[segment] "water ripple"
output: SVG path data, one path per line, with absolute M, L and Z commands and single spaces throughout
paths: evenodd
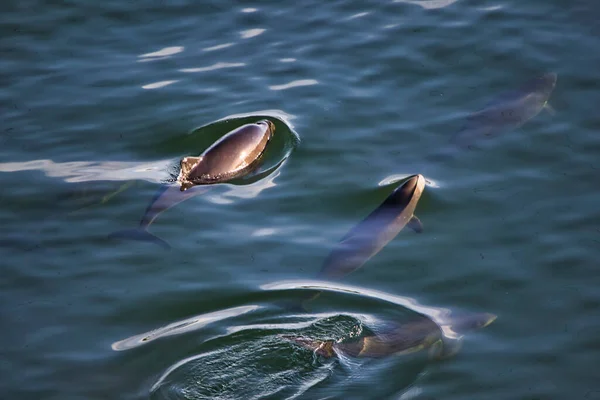
M 282 90 L 286 90 L 292 88 L 304 86 L 318 85 L 318 81 L 313 79 L 305 79 L 303 80 L 298 80 L 290 82 L 286 84 L 269 86 L 269 89 L 276 91 Z
M 241 38 L 246 39 L 258 36 L 265 32 L 265 29 L 257 28 L 253 28 L 255 29 L 251 29 L 240 32 L 240 34 Z
M 442 327 L 445 335 L 452 338 L 456 338 L 459 336 L 449 328 L 448 319 L 451 313 L 450 309 L 422 305 L 414 298 L 386 293 L 378 290 L 344 284 L 321 281 L 305 280 L 290 280 L 270 283 L 262 285 L 260 289 L 267 290 L 319 290 L 353 294 L 368 298 L 381 300 L 401 306 L 405 308 L 424 315 L 430 318 Z
M 209 47 L 203 48 L 202 50 L 206 52 L 214 51 L 230 47 L 234 45 L 236 43 L 226 43 L 222 44 Z
M 149 61 L 158 59 L 162 59 L 176 54 L 180 53 L 184 51 L 184 46 L 174 46 L 172 47 L 167 47 L 157 51 L 140 55 L 137 57 L 140 59 L 139 62 Z
M 393 3 L 406 3 L 411 4 L 418 5 L 425 9 L 436 9 L 446 7 L 453 4 L 459 0 L 394 0 Z
M 347 20 L 351 20 L 359 18 L 366 16 L 370 14 L 370 12 L 359 12 L 361 13 L 354 14 L 347 18 Z
M 188 73 L 192 73 L 212 71 L 221 69 L 230 68 L 242 67 L 246 65 L 245 63 L 233 63 L 223 62 L 219 62 L 207 67 L 189 68 L 180 69 L 180 72 Z
M 143 85 L 142 88 L 145 89 L 156 89 L 164 87 L 172 84 L 178 82 L 178 80 L 168 80 L 166 81 L 161 81 L 149 84 Z

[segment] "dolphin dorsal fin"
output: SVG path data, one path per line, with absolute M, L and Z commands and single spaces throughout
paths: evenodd
M 556 110 L 551 106 L 549 102 L 546 102 L 543 107 L 551 116 L 555 116 L 556 114 Z
M 417 216 L 415 215 L 414 214 L 407 224 L 407 226 L 411 229 L 416 233 L 422 233 L 423 231 L 423 226 L 421 222 Z
M 189 173 L 192 169 L 198 165 L 198 163 L 203 159 L 202 155 L 197 157 L 185 157 L 182 159 L 180 164 L 181 168 L 180 176 L 185 177 L 187 177 Z

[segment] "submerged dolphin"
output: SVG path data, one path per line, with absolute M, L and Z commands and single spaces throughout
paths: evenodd
M 120 238 L 153 242 L 169 250 L 170 245 L 162 239 L 148 232 L 149 225 L 164 211 L 190 198 L 206 192 L 211 184 L 222 183 L 248 175 L 259 166 L 267 145 L 275 130 L 275 126 L 271 121 L 262 120 L 256 123 L 244 125 L 228 133 L 212 145 L 198 157 L 184 157 L 181 162 L 181 171 L 176 181 L 181 185 L 171 185 L 163 186 L 157 193 L 147 208 L 137 228 L 119 231 L 110 234 L 108 238 Z
M 362 221 L 346 234 L 328 256 L 317 278 L 339 278 L 348 274 L 359 268 L 382 249 L 388 243 L 407 225 L 419 234 L 423 229 L 421 222 L 414 214 L 415 209 L 425 187 L 425 180 L 422 175 L 418 174 L 410 177 L 399 187 L 393 191 L 379 207 L 372 212 Z
M 494 137 L 505 131 L 518 128 L 537 115 L 542 109 L 546 108 L 551 111 L 548 100 L 555 87 L 557 79 L 557 73 L 546 73 L 527 82 L 517 89 L 500 94 L 478 111 L 469 115 L 461 129 L 453 135 L 450 141 L 451 147 L 445 149 L 441 152 L 433 155 L 434 159 L 451 157 L 454 153 L 455 148 L 464 149 L 469 149 L 482 139 Z
M 363 336 L 358 339 L 347 342 L 338 342 L 331 340 L 323 341 L 313 340 L 303 337 L 287 335 L 281 335 L 282 338 L 286 339 L 314 352 L 318 355 L 328 358 L 341 355 L 353 357 L 381 358 L 393 355 L 403 355 L 430 348 L 430 356 L 437 358 L 443 358 L 451 356 L 457 353 L 460 347 L 460 341 L 446 337 L 442 328 L 428 317 L 421 316 L 418 320 L 395 326 L 380 334 Z M 488 313 L 476 313 L 453 318 L 448 322 L 448 326 L 453 332 L 461 334 L 488 326 L 496 319 L 496 315 Z

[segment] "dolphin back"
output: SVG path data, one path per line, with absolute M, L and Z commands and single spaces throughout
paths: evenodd
M 210 147 L 199 158 L 191 158 L 194 162 L 192 167 L 181 171 L 180 180 L 196 182 L 213 183 L 214 181 L 227 180 L 243 175 L 254 167 L 262 156 L 273 133 L 274 125 L 269 121 L 264 120 L 257 123 L 244 125 L 230 132 Z

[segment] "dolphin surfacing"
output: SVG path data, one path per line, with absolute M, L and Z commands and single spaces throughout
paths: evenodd
M 248 124 L 231 131 L 216 142 L 198 157 L 184 157 L 181 162 L 181 170 L 177 180 L 181 185 L 181 192 L 194 185 L 212 184 L 225 182 L 245 175 L 254 169 L 259 162 L 276 127 L 270 120 L 262 120 L 254 124 Z
M 118 231 L 110 234 L 108 238 L 121 239 L 126 239 L 152 242 L 166 249 L 170 249 L 170 245 L 162 239 L 148 232 L 148 228 L 161 213 L 179 203 L 208 191 L 211 185 L 225 182 L 248 175 L 258 168 L 267 146 L 275 130 L 275 126 L 270 120 L 262 120 L 256 123 L 244 125 L 228 133 L 212 145 L 198 157 L 184 157 L 181 161 L 181 170 L 177 179 L 178 185 L 166 185 L 160 188 L 147 208 L 137 228 Z
M 401 325 L 394 324 L 392 328 L 380 334 L 373 334 L 360 337 L 358 339 L 344 342 L 339 342 L 331 340 L 323 341 L 309 339 L 305 337 L 289 335 L 280 335 L 281 338 L 312 351 L 316 354 L 325 358 L 335 357 L 342 355 L 358 358 L 382 358 L 394 355 L 403 355 L 423 350 L 428 349 L 430 357 L 438 359 L 447 358 L 456 354 L 460 348 L 460 339 L 452 339 L 445 337 L 444 332 L 438 324 L 425 315 L 415 320 Z M 490 313 L 474 313 L 451 319 L 448 324 L 453 331 L 462 334 L 484 328 L 492 323 L 498 317 Z
M 415 209 L 425 187 L 425 179 L 422 175 L 418 174 L 410 177 L 389 195 L 384 202 L 344 236 L 326 259 L 317 278 L 340 278 L 358 269 L 386 245 L 407 225 L 417 233 L 424 231 L 421 222 L 414 214 Z

